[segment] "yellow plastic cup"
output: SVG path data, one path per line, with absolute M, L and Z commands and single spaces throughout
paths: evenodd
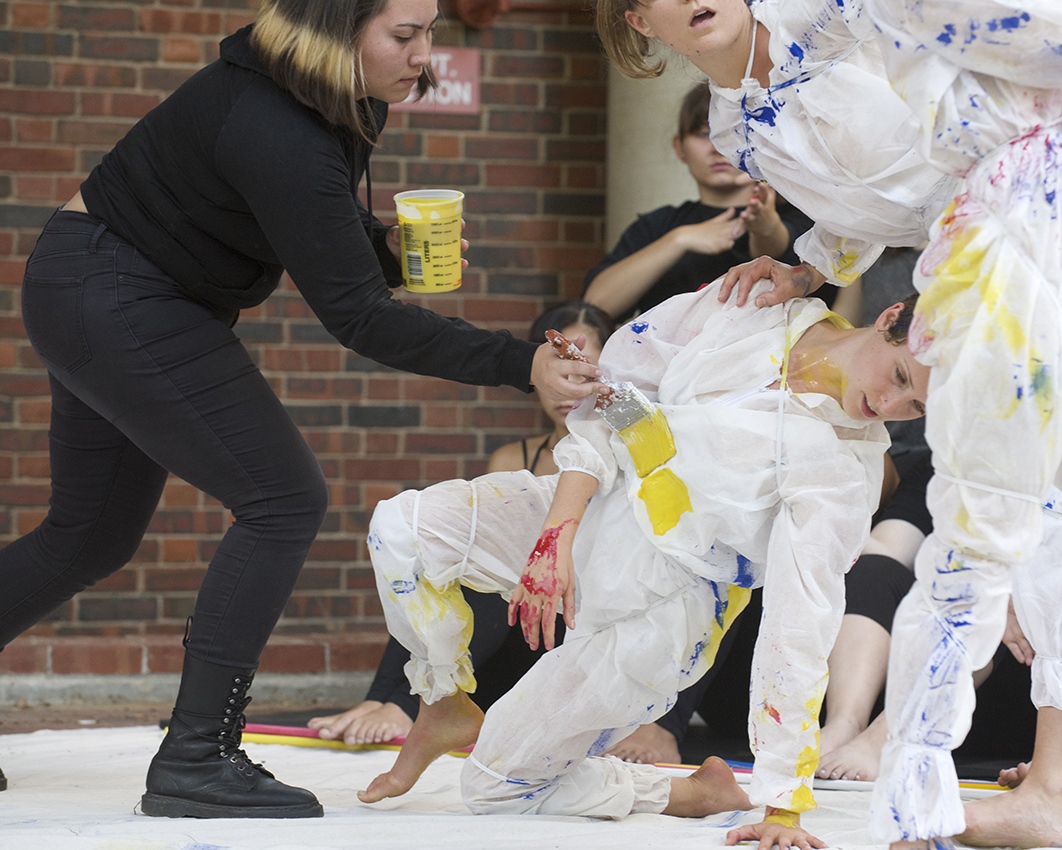
M 460 248 L 462 211 L 464 194 L 460 190 L 428 189 L 403 192 L 394 196 L 401 237 L 402 268 L 405 288 L 416 293 L 434 293 L 452 291 L 461 285 L 462 272 Z

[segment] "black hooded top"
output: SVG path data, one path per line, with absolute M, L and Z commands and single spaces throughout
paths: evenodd
M 384 243 L 388 228 L 366 211 L 357 197 L 357 187 L 367 171 L 372 146 L 347 129 L 332 124 L 275 83 L 257 58 L 247 27 L 222 41 L 220 59 L 199 71 L 135 125 L 93 171 L 80 189 L 87 209 L 173 277 L 194 299 L 220 308 L 239 309 L 261 304 L 277 285 L 284 268 L 324 326 L 342 344 L 381 363 L 404 370 L 482 385 L 507 384 L 527 391 L 535 345 L 512 337 L 508 332 L 490 332 L 393 299 L 389 287 L 401 283 L 401 267 Z M 378 127 L 384 126 L 388 104 L 371 98 L 367 102 Z

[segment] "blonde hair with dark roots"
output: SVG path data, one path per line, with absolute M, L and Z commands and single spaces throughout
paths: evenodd
M 257 14 L 252 37 L 258 56 L 276 83 L 302 103 L 317 111 L 332 124 L 348 127 L 363 140 L 372 143 L 381 128 L 376 127 L 371 110 L 357 95 L 364 77 L 360 62 L 360 44 L 369 22 L 383 11 L 387 0 L 262 0 Z M 424 69 L 416 84 L 419 97 L 438 84 L 430 66 Z
M 596 0 L 595 17 L 596 28 L 609 60 L 626 76 L 643 79 L 659 77 L 665 71 L 666 61 L 662 59 L 649 61 L 652 45 L 650 39 L 633 28 L 624 17 L 627 11 L 637 12 L 642 5 L 638 0 Z

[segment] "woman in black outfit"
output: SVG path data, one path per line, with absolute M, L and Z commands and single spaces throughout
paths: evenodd
M 42 526 L 0 551 L 0 647 L 77 593 L 125 565 L 139 545 L 170 471 L 222 502 L 235 516 L 208 568 L 188 633 L 183 676 L 168 733 L 150 767 L 142 809 L 147 815 L 217 817 L 309 817 L 323 814 L 313 793 L 282 784 L 244 755 L 239 740 L 252 676 L 326 511 L 327 493 L 320 467 L 298 430 L 232 331 L 240 309 L 262 303 L 286 270 L 323 324 L 342 344 L 391 367 L 482 385 L 507 385 L 581 398 L 595 391 L 596 368 L 555 357 L 550 350 L 390 299 L 389 287 L 400 283 L 396 234 L 362 208 L 356 193 L 390 104 L 433 85 L 429 61 L 436 0 L 265 0 L 255 23 L 223 41 L 219 60 L 200 71 L 135 126 L 88 177 L 77 196 L 51 218 L 27 264 L 23 293 L 24 319 L 30 339 L 49 371 L 52 393 L 50 511 Z

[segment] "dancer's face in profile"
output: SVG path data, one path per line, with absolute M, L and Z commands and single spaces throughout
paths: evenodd
M 748 33 L 751 16 L 745 0 L 650 0 L 625 13 L 626 21 L 636 30 L 649 38 L 656 38 L 676 52 L 692 59 L 699 55 L 711 54 L 731 47 Z
M 930 369 L 916 360 L 905 343 L 894 343 L 886 340 L 885 331 L 896 319 L 902 309 L 903 304 L 896 304 L 884 311 L 874 325 L 874 332 L 867 335 L 862 357 L 858 358 L 847 371 L 847 381 L 843 393 L 842 408 L 854 419 L 888 421 L 915 419 L 924 416 Z

